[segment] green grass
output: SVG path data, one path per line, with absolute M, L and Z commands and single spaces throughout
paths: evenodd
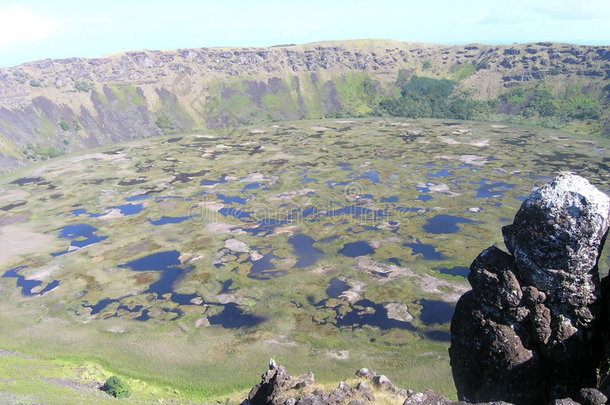
M 367 73 L 349 73 L 341 76 L 334 81 L 336 87 L 343 107 L 343 113 L 351 117 L 360 117 L 369 116 L 377 112 L 377 106 L 380 99 L 375 90 L 375 83 Z
M 116 85 L 112 86 L 109 86 L 114 95 L 118 98 L 120 103 L 125 107 L 129 107 L 133 105 L 140 106 L 146 105 L 146 101 L 144 97 L 138 92 L 138 88 L 133 85 Z
M 27 356 L 14 352 L 3 352 L 0 356 L 0 401 L 7 403 L 31 404 L 38 403 L 63 405 L 92 404 L 116 404 L 116 400 L 98 388 L 113 374 L 94 362 L 79 360 L 47 360 L 42 358 Z M 189 399 L 176 393 L 175 390 L 148 384 L 144 382 L 126 377 L 122 377 L 131 385 L 133 393 L 131 398 L 123 403 L 146 404 L 156 403 L 160 400 L 178 401 L 182 403 L 190 403 Z
M 450 67 L 450 72 L 453 76 L 452 78 L 457 81 L 461 81 L 469 77 L 475 73 L 477 69 L 475 65 L 469 64 L 457 64 Z

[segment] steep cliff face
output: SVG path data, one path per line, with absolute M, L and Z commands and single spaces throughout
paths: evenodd
M 0 164 L 4 170 L 20 166 L 25 162 L 94 146 L 170 132 L 258 123 L 263 121 L 329 117 L 338 115 L 363 116 L 374 113 L 380 97 L 391 96 L 397 92 L 396 80 L 400 71 L 437 78 L 450 78 L 459 82 L 459 89 L 480 101 L 498 97 L 505 89 L 518 84 L 546 81 L 557 91 L 572 86 L 600 91 L 610 76 L 610 47 L 594 47 L 544 43 L 504 46 L 471 45 L 447 46 L 386 41 L 345 41 L 286 47 L 225 49 L 215 48 L 131 52 L 94 59 L 75 58 L 39 61 L 0 70 Z

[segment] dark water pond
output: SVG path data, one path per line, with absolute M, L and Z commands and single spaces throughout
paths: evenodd
M 426 244 L 420 243 L 406 243 L 402 245 L 409 248 L 413 251 L 413 254 L 422 254 L 425 260 L 444 260 L 445 256 L 440 252 L 438 252 L 434 246 Z
M 71 225 L 61 228 L 59 238 L 71 240 L 70 246 L 80 248 L 94 244 L 108 239 L 108 237 L 102 237 L 95 234 L 99 229 L 87 224 L 80 224 L 76 225 Z M 60 256 L 69 252 L 69 250 L 53 253 L 52 256 Z
M 301 234 L 297 234 L 287 240 L 293 247 L 296 254 L 299 258 L 294 267 L 299 268 L 310 266 L 315 264 L 324 253 L 322 250 L 318 249 L 313 246 L 316 241 L 308 235 Z
M 244 198 L 236 196 L 226 196 L 222 194 L 217 193 L 216 195 L 218 199 L 219 199 L 225 204 L 231 204 L 236 203 L 241 205 L 245 204 L 248 200 Z
M 95 315 L 100 313 L 103 310 L 109 305 L 116 302 L 120 302 L 123 298 L 126 298 L 127 297 L 122 297 L 122 298 L 114 299 L 106 299 L 100 300 L 97 304 L 89 306 L 84 306 L 87 308 L 91 308 L 91 315 Z
M 182 265 L 179 259 L 180 255 L 180 251 L 172 250 L 153 254 L 118 266 L 121 268 L 127 268 L 136 271 L 161 271 L 161 278 L 156 282 L 151 284 L 148 289 L 143 293 L 155 293 L 159 296 L 173 292 L 174 284 L 188 269 L 178 267 Z
M 425 202 L 429 201 L 433 199 L 434 199 L 434 197 L 429 195 L 421 194 L 415 199 L 417 200 Z
M 224 281 L 222 285 L 222 290 L 221 288 L 220 294 L 229 294 L 235 291 L 237 289 L 231 288 L 233 284 L 233 280 L 231 279 Z
M 147 194 L 140 194 L 142 195 L 137 195 L 130 197 L 125 198 L 124 200 L 128 202 L 133 202 L 145 200 L 151 198 L 151 196 Z
M 250 190 L 261 189 L 264 185 L 264 183 L 256 182 L 252 182 L 254 183 L 250 183 L 243 187 L 242 192 L 245 191 Z
M 301 182 L 306 184 L 309 183 L 319 184 L 318 180 L 309 177 L 310 170 L 309 169 L 305 169 L 299 174 L 304 177 L 301 180 Z
M 453 276 L 457 276 L 467 278 L 471 270 L 467 267 L 455 266 L 457 267 L 449 268 L 439 268 L 438 270 L 441 274 L 445 274 Z
M 211 180 L 205 179 L 200 182 L 200 185 L 205 186 L 214 186 L 220 184 L 224 184 L 228 183 L 224 176 L 218 180 Z
M 338 299 L 344 292 L 349 290 L 349 285 L 345 281 L 338 278 L 333 278 L 329 283 L 327 290 L 326 288 L 326 293 L 329 298 L 333 298 Z
M 355 303 L 351 311 L 343 316 L 337 317 L 336 322 L 336 326 L 340 327 L 342 326 L 361 327 L 366 325 L 381 328 L 379 329 L 386 330 L 395 328 L 413 331 L 417 330 L 411 323 L 388 318 L 387 310 L 384 308 L 383 304 L 376 304 L 369 300 L 364 299 Z
M 243 211 L 235 208 L 231 208 L 223 207 L 218 212 L 222 215 L 226 217 L 231 216 L 240 219 L 250 218 L 252 214 L 251 212 Z
M 23 178 L 20 178 L 13 181 L 8 184 L 15 184 L 21 186 L 28 185 L 26 184 L 36 183 L 40 182 L 44 180 L 42 177 L 27 177 Z
M 357 257 L 371 254 L 375 251 L 372 246 L 368 243 L 363 241 L 354 242 L 345 244 L 344 246 L 338 253 L 348 257 Z
M 174 217 L 170 217 L 162 216 L 160 219 L 156 220 L 147 219 L 148 222 L 156 226 L 159 226 L 169 224 L 175 224 L 184 222 L 192 218 L 192 216 Z
M 399 197 L 395 196 L 390 196 L 392 197 L 382 197 L 381 200 L 382 203 L 395 203 L 399 202 Z
M 25 205 L 28 202 L 24 201 L 17 201 L 19 202 L 12 203 L 7 205 L 0 208 L 0 210 L 5 211 L 9 211 L 15 208 Z
M 218 325 L 224 328 L 234 329 L 237 328 L 248 328 L 256 326 L 267 320 L 265 318 L 251 314 L 244 313 L 244 312 L 236 303 L 227 303 L 219 314 L 208 317 L 208 319 L 211 325 Z
M 450 177 L 454 176 L 454 174 L 445 169 L 444 169 L 434 173 L 432 173 L 428 174 L 428 177 L 433 178 L 439 178 Z
M 471 220 L 457 216 L 449 215 L 438 215 L 434 217 L 427 220 L 427 224 L 422 227 L 426 232 L 436 234 L 449 234 L 456 233 L 460 231 L 458 224 L 470 224 L 475 222 Z
M 359 178 L 360 179 L 367 179 L 371 181 L 375 184 L 376 184 L 380 183 L 379 172 L 375 171 L 369 171 L 371 172 L 366 172 L 362 174 Z
M 149 311 L 147 310 L 143 310 L 141 315 L 133 319 L 144 322 L 149 320 L 150 318 Z
M 450 323 L 455 309 L 455 305 L 443 301 L 422 299 L 416 302 L 423 307 L 420 316 L 421 321 L 426 325 Z
M 140 213 L 143 209 L 144 208 L 142 204 L 126 204 L 126 205 L 107 207 L 107 209 L 118 209 L 121 213 L 123 215 L 127 216 L 134 215 Z
M 477 183 L 481 185 L 477 190 L 476 198 L 503 198 L 506 191 L 515 188 L 515 185 L 502 182 L 492 182 L 484 179 Z
M 30 280 L 19 274 L 18 271 L 26 268 L 28 266 L 21 266 L 16 268 L 6 271 L 2 277 L 5 278 L 17 278 L 17 285 L 21 290 L 22 295 L 31 297 L 34 296 L 39 296 L 44 294 L 52 290 L 61 284 L 59 280 L 55 280 L 47 284 L 48 285 L 37 293 L 32 293 L 32 290 L 38 287 L 44 283 L 39 280 Z
M 79 216 L 84 215 L 93 218 L 97 218 L 102 216 L 104 214 L 94 214 L 90 213 L 85 209 L 76 209 L 71 211 L 71 214 L 75 216 Z
M 274 271 L 277 267 L 273 264 L 272 260 L 280 258 L 276 256 L 272 253 L 274 252 L 269 252 L 261 258 L 259 260 L 253 261 L 249 258 L 246 262 L 252 263 L 252 266 L 248 275 L 248 277 L 253 279 L 260 280 L 267 280 L 287 274 L 287 271 Z

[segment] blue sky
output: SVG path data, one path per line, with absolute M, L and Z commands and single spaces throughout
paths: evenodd
M 610 0 L 476 0 L 470 1 L 440 0 L 377 0 L 373 1 L 339 0 L 278 1 L 274 0 L 235 0 L 215 1 L 176 0 L 172 1 L 142 0 L 0 0 L 0 67 L 11 66 L 28 61 L 50 58 L 101 56 L 127 50 L 227 46 L 265 46 L 294 43 L 300 44 L 324 40 L 379 38 L 448 44 L 483 43 L 495 44 L 521 42 L 551 41 L 610 46 Z

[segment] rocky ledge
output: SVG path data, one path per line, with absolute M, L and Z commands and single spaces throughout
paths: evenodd
M 608 351 L 603 342 L 608 342 L 608 306 L 610 299 L 609 288 L 602 289 L 597 263 L 609 228 L 610 199 L 580 176 L 564 173 L 532 193 L 523 203 L 512 224 L 503 228 L 504 242 L 510 254 L 495 247 L 486 248 L 472 263 L 469 278 L 472 290 L 463 295 L 457 304 L 451 327 L 452 338 L 450 352 L 452 370 L 459 398 L 465 402 L 504 400 L 516 404 L 605 404 L 610 393 L 610 383 L 603 384 Z M 606 278 L 603 284 L 608 285 L 610 281 Z

